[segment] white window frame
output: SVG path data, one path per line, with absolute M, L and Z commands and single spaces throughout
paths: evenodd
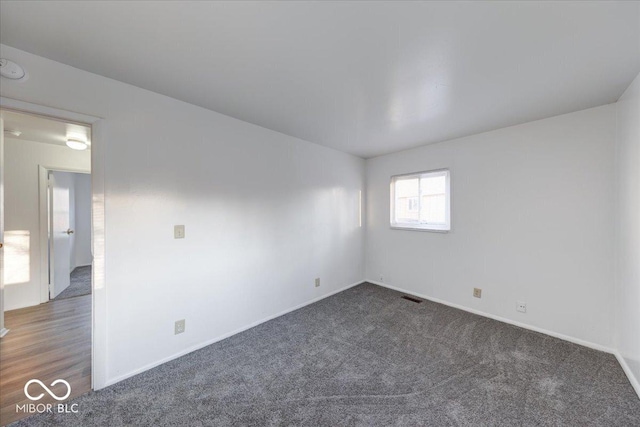
M 426 171 L 392 176 L 390 183 L 390 227 L 394 229 L 424 231 L 429 231 L 446 233 L 451 231 L 451 175 L 449 169 L 438 169 Z M 396 181 L 406 179 L 418 179 L 419 184 L 421 178 L 435 177 L 438 176 L 445 176 L 445 224 L 422 222 L 420 220 L 407 222 L 398 222 L 395 217 L 397 200 L 395 194 L 395 185 Z M 420 217 L 422 194 L 419 186 L 418 207 L 418 217 Z

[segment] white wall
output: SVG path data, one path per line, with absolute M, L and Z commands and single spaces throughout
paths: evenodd
M 0 337 L 4 336 L 7 332 L 4 321 L 5 301 L 5 296 L 4 287 L 5 281 L 3 276 L 1 281 L 0 279 Z M 0 267 L 1 273 L 4 277 L 5 265 L 4 260 L 6 256 L 7 249 L 6 248 L 6 241 L 4 231 L 4 214 L 0 214 L 0 239 L 3 243 L 4 250 L 2 252 L 2 256 L 0 256 Z M 2 117 L 0 117 L 0 165 L 4 165 L 4 121 Z M 4 209 L 4 167 L 0 167 L 0 209 Z
M 614 159 L 615 106 L 609 105 L 375 158 L 367 160 L 367 279 L 379 282 L 382 275 L 385 283 L 416 293 L 609 348 L 612 344 Z M 389 229 L 389 184 L 391 175 L 450 167 L 452 188 L 452 232 L 447 234 Z M 527 314 L 516 312 L 516 301 L 527 302 Z M 482 299 L 472 298 L 473 287 L 483 288 Z
M 16 283 L 5 276 L 5 311 L 40 304 L 40 254 L 48 248 L 41 248 L 39 239 L 38 170 L 39 165 L 55 168 L 75 170 L 90 170 L 90 152 L 72 151 L 68 147 L 16 139 L 5 138 L 5 229 L 9 236 L 14 232 L 16 243 L 28 250 L 14 257 L 5 250 L 5 274 L 14 274 L 20 280 Z
M 74 174 L 74 192 L 75 214 L 74 218 L 75 224 L 75 253 L 73 256 L 74 267 L 85 266 L 90 265 L 92 261 L 91 244 L 91 175 L 87 174 Z
M 364 279 L 363 228 L 359 226 L 359 194 L 364 188 L 364 160 L 253 125 L 217 113 L 89 73 L 2 45 L 0 54 L 23 65 L 31 76 L 25 83 L 3 82 L 0 92 L 3 96 L 104 118 L 105 152 L 106 281 L 107 309 L 107 384 L 270 316 Z M 173 225 L 186 224 L 186 239 L 173 240 Z M 173 336 L 174 321 L 186 318 L 186 333 Z M 322 278 L 322 287 L 314 288 L 314 277 Z
M 616 105 L 617 113 L 616 178 L 618 218 L 616 218 L 616 279 L 617 289 L 615 310 L 616 316 L 616 345 L 635 380 L 636 389 L 640 395 L 640 225 L 640 74 L 625 92 Z

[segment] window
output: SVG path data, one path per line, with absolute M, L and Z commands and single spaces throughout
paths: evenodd
M 418 197 L 412 197 L 406 199 L 408 204 L 408 211 L 413 212 L 417 212 L 419 208 L 418 207 Z
M 400 228 L 426 230 L 450 231 L 450 170 L 438 170 L 412 174 L 395 176 L 391 180 L 391 228 Z

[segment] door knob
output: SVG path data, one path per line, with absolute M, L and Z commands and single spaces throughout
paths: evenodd
M 67 232 L 65 233 L 69 235 L 74 233 L 74 230 L 70 229 L 69 229 L 66 231 Z

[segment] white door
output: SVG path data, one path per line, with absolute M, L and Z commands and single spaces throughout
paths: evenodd
M 50 261 L 50 276 L 52 280 L 50 290 L 50 298 L 54 298 L 70 285 L 71 241 L 71 237 L 74 231 L 70 227 L 70 191 L 71 185 L 69 173 L 63 173 L 49 172 L 50 198 L 50 222 L 50 240 L 51 244 Z

